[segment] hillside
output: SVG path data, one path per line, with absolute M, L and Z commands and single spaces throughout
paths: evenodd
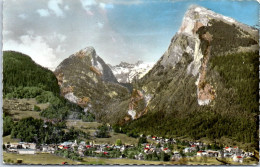
M 112 116 L 117 119 L 117 123 L 123 127 L 125 132 L 131 134 L 141 133 L 153 135 L 173 137 L 176 136 L 186 136 L 196 140 L 205 137 L 213 141 L 224 136 L 239 142 L 251 143 L 251 146 L 257 148 L 258 134 L 258 127 L 256 123 L 258 112 L 258 101 L 259 97 L 258 92 L 259 63 L 258 42 L 258 30 L 204 8 L 197 6 L 191 6 L 185 15 L 180 29 L 172 39 L 168 49 L 152 69 L 141 79 L 134 86 L 135 89 L 130 99 L 120 103 L 121 113 L 121 118 L 116 114 Z
M 44 90 L 53 92 L 55 95 L 59 95 L 60 89 L 58 83 L 57 85 L 57 80 L 54 74 L 49 70 L 40 66 L 33 61 L 30 57 L 21 53 L 13 51 L 4 51 L 3 54 L 3 92 L 4 96 L 10 93 L 14 92 L 15 89 L 19 87 L 38 87 L 43 89 Z
M 3 108 L 3 137 L 11 135 L 11 138 L 17 138 L 27 142 L 48 143 L 61 141 L 65 139 L 68 140 L 73 140 L 80 135 L 86 135 L 80 131 L 75 131 L 68 128 L 69 132 L 64 132 L 63 129 L 67 118 L 77 119 L 81 119 L 85 121 L 92 121 L 96 118 L 93 115 L 84 113 L 82 109 L 76 105 L 72 104 L 60 96 L 60 89 L 55 75 L 49 70 L 35 63 L 29 56 L 13 51 L 4 51 L 3 62 L 4 89 Z M 55 135 L 53 135 L 53 129 L 56 129 Z
M 109 105 L 114 105 L 114 103 L 120 101 L 128 96 L 128 90 L 124 87 L 119 84 L 116 79 L 108 65 L 97 55 L 95 49 L 92 47 L 87 47 L 83 49 L 72 55 L 60 63 L 60 64 L 56 69 L 54 73 L 58 79 L 58 82 L 61 88 L 61 94 L 67 99 L 71 102 L 80 106 L 88 113 L 92 113 L 96 115 L 96 119 L 100 121 L 107 118 L 105 116 L 110 114 L 108 108 Z

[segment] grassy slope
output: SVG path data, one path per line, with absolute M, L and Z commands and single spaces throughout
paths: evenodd
M 31 117 L 36 118 L 34 119 L 39 119 L 41 118 L 39 114 L 40 114 L 40 112 L 34 111 L 28 111 L 12 110 L 8 110 L 8 114 L 16 121 L 24 118 Z M 44 103 L 38 104 L 35 98 L 32 98 L 28 99 L 18 99 L 14 100 L 16 101 L 23 104 L 26 103 L 34 106 L 35 105 L 39 106 L 42 110 L 47 108 L 49 105 L 48 103 Z M 4 108 L 8 108 L 7 104 L 5 99 L 3 99 L 3 102 Z M 11 101 L 13 101 L 12 99 Z
M 89 141 L 95 140 L 93 141 L 98 144 L 115 144 L 115 143 L 117 139 L 121 139 L 121 141 L 125 144 L 136 144 L 138 141 L 138 139 L 130 137 L 129 137 L 125 134 L 110 132 L 110 136 L 112 137 L 106 138 L 94 138 Z M 80 120 L 68 120 L 66 123 L 66 124 L 68 128 L 73 126 L 74 128 L 79 129 L 85 132 L 90 132 L 90 133 L 93 137 L 93 134 L 96 130 L 98 126 L 102 125 L 101 123 L 93 122 L 83 122 Z

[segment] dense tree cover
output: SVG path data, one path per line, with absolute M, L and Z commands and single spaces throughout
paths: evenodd
M 98 127 L 96 133 L 95 131 L 95 136 L 99 138 L 105 138 L 109 137 L 109 133 L 108 130 L 109 130 L 107 126 L 106 125 L 102 125 Z
M 63 103 L 64 103 L 64 101 L 61 97 L 57 96 L 52 92 L 48 91 L 43 91 L 41 94 L 36 97 L 37 102 L 40 103 L 45 103 L 49 102 L 54 105 L 59 105 Z
M 41 88 L 44 90 L 53 92 L 56 95 L 58 95 L 60 91 L 55 75 L 49 70 L 40 66 L 33 61 L 30 57 L 21 53 L 12 51 L 4 51 L 3 54 L 3 94 L 5 95 L 14 91 L 19 87 L 36 87 Z
M 10 116 L 5 116 L 5 114 L 3 114 L 3 136 L 6 136 L 10 134 L 14 125 L 14 122 Z
M 35 119 L 31 117 L 22 119 L 17 122 L 14 122 L 10 116 L 4 116 L 4 131 L 3 136 L 10 135 L 11 133 L 11 138 L 17 138 L 22 140 L 20 141 L 29 142 L 35 142 L 38 144 L 44 143 L 48 144 L 53 143 L 59 143 L 65 141 L 74 140 L 80 138 L 88 138 L 90 134 L 87 134 L 79 130 L 72 128 L 67 132 L 64 132 L 63 127 L 64 129 L 64 125 L 65 124 L 61 123 L 54 124 L 50 122 L 44 122 L 43 120 L 39 119 Z
M 258 52 L 253 52 L 249 53 L 239 53 L 223 56 L 219 55 L 210 57 L 206 77 L 207 82 L 211 84 L 216 91 L 216 98 L 207 106 L 199 106 L 197 100 L 197 88 L 195 84 L 197 78 L 187 74 L 187 64 L 179 63 L 172 69 L 167 69 L 157 66 L 134 86 L 138 89 L 141 90 L 145 84 L 150 94 L 155 94 L 149 104 L 151 107 L 147 114 L 136 120 L 125 124 L 118 124 L 122 126 L 116 129 L 124 133 L 132 134 L 136 135 L 141 134 L 171 137 L 185 136 L 190 137 L 196 140 L 205 137 L 211 140 L 219 139 L 225 137 L 233 140 L 245 143 L 251 143 L 252 148 L 254 147 L 258 149 L 257 140 L 258 142 L 258 119 L 257 114 L 259 113 L 258 106 L 258 101 L 259 97 L 258 90 L 258 85 L 259 57 Z
M 221 115 L 211 111 L 207 112 L 199 112 L 191 114 L 187 117 L 179 118 L 173 117 L 162 112 L 156 112 L 152 114 L 147 115 L 125 126 L 126 131 L 131 131 L 134 127 L 136 131 L 142 132 L 146 134 L 154 134 L 160 136 L 189 136 L 196 140 L 201 138 L 206 137 L 212 140 L 225 136 L 231 138 L 235 140 L 254 144 L 254 146 L 257 146 L 257 125 L 254 121 L 250 121 L 248 117 L 243 116 L 231 117 L 228 115 Z M 156 117 L 163 117 L 164 119 L 159 124 Z
M 84 113 L 82 109 L 78 106 L 69 102 L 65 99 L 59 95 L 60 90 L 59 89 L 58 82 L 55 76 L 51 71 L 47 69 L 42 67 L 34 62 L 30 57 L 21 53 L 16 52 L 12 51 L 5 51 L 3 58 L 3 64 L 4 66 L 3 71 L 3 75 L 4 79 L 3 81 L 4 85 L 3 92 L 5 98 L 36 98 L 38 103 L 50 103 L 49 107 L 41 112 L 40 115 L 45 118 L 62 120 L 70 116 L 74 119 L 81 119 L 84 121 L 91 121 L 91 122 L 95 120 L 95 116 L 90 113 Z M 39 108 L 35 107 L 33 108 L 37 111 L 39 111 Z
M 50 119 L 54 119 L 63 120 L 68 116 L 69 108 L 70 107 L 59 105 L 49 105 L 51 106 L 47 108 L 40 113 L 40 116 Z
M 258 53 L 244 53 L 232 54 L 224 56 L 216 56 L 211 59 L 210 64 L 211 69 L 215 71 L 220 75 L 219 77 L 223 82 L 225 87 L 232 91 L 234 97 L 232 103 L 239 104 L 239 112 L 244 111 L 254 113 L 259 113 L 259 106 L 258 102 L 259 96 L 258 90 L 259 78 L 259 57 Z
M 13 98 L 34 98 L 42 94 L 45 91 L 42 88 L 38 87 L 25 87 L 20 86 L 16 87 L 13 87 L 13 88 L 12 92 L 10 92 L 4 95 L 5 98 L 10 98 L 8 99 Z
M 146 137 L 140 137 L 138 140 L 138 145 L 140 145 L 144 143 L 147 143 L 147 141 Z
M 82 121 L 87 122 L 94 122 L 95 120 L 95 115 L 93 113 L 89 112 L 84 113 L 82 112 L 79 117 Z
M 211 42 L 211 46 L 212 46 L 211 50 L 211 54 L 215 56 L 220 54 L 224 54 L 226 52 L 231 51 L 234 49 L 236 49 L 241 46 L 248 46 L 256 44 L 258 42 L 248 36 L 249 34 L 233 24 L 233 25 L 228 24 L 222 21 L 213 20 L 210 21 L 211 26 L 201 26 L 197 32 L 200 36 L 200 38 L 202 42 L 201 49 L 202 49 L 202 53 L 205 53 L 205 50 L 207 45 L 204 43 L 208 42 L 202 39 L 202 35 L 208 32 L 212 35 L 213 35 L 213 39 Z
M 79 154 L 73 151 L 67 150 L 56 150 L 54 153 L 59 156 L 61 156 L 65 158 L 66 158 L 76 161 L 82 161 L 82 159 L 79 155 Z

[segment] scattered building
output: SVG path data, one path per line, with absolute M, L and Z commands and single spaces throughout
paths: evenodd
M 19 149 L 17 150 L 18 154 L 35 154 L 36 152 L 36 150 L 34 149 Z

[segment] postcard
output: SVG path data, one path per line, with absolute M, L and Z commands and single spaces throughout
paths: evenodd
M 259 5 L 258 1 L 234 0 L 224 0 L 220 1 L 208 0 L 196 1 L 190 0 L 25 0 L 3 0 L 3 19 L 3 41 L 2 63 L 3 71 L 2 110 L 3 120 L 2 153 L 3 165 L 206 165 L 257 165 L 259 160 Z

